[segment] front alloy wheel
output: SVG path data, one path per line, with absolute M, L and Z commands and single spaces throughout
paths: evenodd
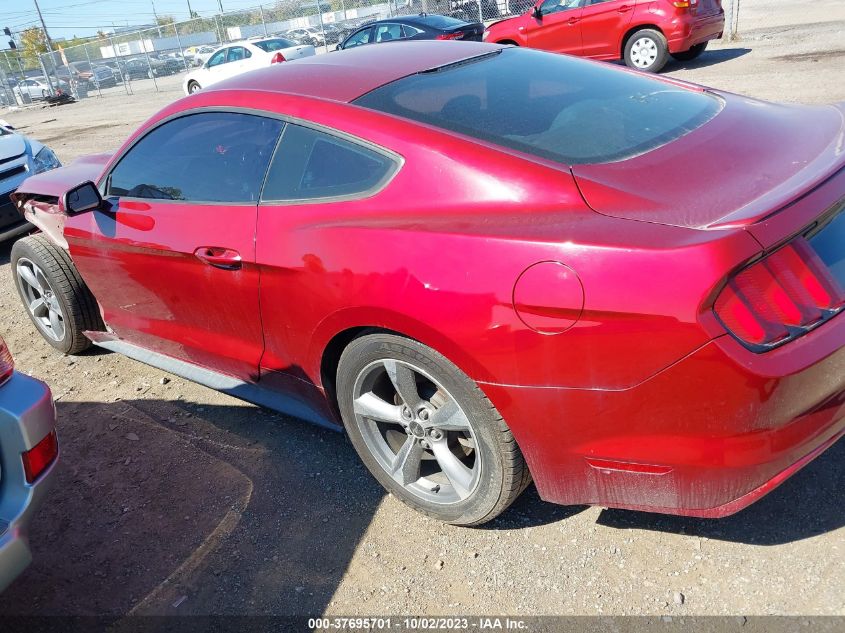
M 63 310 L 49 281 L 39 266 L 29 259 L 21 257 L 17 262 L 16 270 L 22 297 L 33 321 L 48 340 L 59 342 L 65 338 L 65 327 Z
M 352 341 L 342 353 L 337 370 L 337 397 L 345 428 L 356 451 L 375 478 L 400 500 L 417 510 L 442 521 L 458 525 L 477 525 L 493 519 L 510 505 L 531 481 L 528 469 L 511 432 L 495 408 L 471 379 L 441 354 L 416 341 L 392 334 L 376 333 L 362 336 Z
M 11 265 L 16 287 L 28 315 L 46 341 L 56 349 L 67 354 L 75 354 L 85 350 L 91 345 L 91 341 L 83 334 L 87 331 L 98 331 L 104 328 L 95 299 L 81 278 L 68 253 L 50 242 L 44 235 L 39 234 L 20 239 L 13 245 L 11 253 Z

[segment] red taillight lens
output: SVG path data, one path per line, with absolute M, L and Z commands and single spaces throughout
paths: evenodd
M 277 51 L 271 59 L 271 64 L 285 62 L 286 60 L 282 53 Z
M 838 313 L 845 305 L 845 290 L 832 276 L 825 265 L 804 238 L 797 238 L 779 250 L 747 267 L 731 278 L 716 300 L 714 308 L 717 316 L 728 330 L 748 347 L 761 351 L 794 339 Z
M 22 454 L 22 459 L 27 483 L 33 483 L 55 460 L 58 454 L 58 443 L 55 429 L 43 439 L 34 447 L 28 451 Z
M 677 8 L 683 8 L 681 9 L 692 8 L 698 4 L 698 0 L 674 0 L 672 4 Z
M 445 33 L 437 35 L 436 38 L 438 40 L 456 40 L 460 39 L 464 37 L 464 32 L 456 32 L 454 33 Z
M 0 384 L 4 383 L 11 375 L 14 369 L 14 363 L 11 354 L 2 338 L 0 338 Z

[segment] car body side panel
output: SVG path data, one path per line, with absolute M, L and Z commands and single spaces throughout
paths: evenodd
M 138 346 L 248 381 L 257 379 L 258 364 L 263 346 L 258 300 L 258 272 L 254 264 L 255 206 L 197 205 L 126 199 L 108 211 L 96 211 L 67 218 L 64 231 L 74 263 L 99 302 L 105 324 L 121 339 Z M 199 247 L 223 247 L 237 250 L 244 260 L 239 270 L 221 270 L 200 260 L 194 253 Z

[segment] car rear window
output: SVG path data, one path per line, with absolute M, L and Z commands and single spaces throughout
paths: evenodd
M 441 15 L 429 15 L 418 18 L 414 21 L 438 29 L 452 29 L 466 24 L 466 22 L 455 18 Z
M 424 123 L 565 164 L 589 164 L 619 161 L 656 149 L 700 127 L 717 115 L 723 105 L 722 100 L 710 94 L 680 87 L 638 73 L 621 71 L 608 65 L 526 49 L 505 49 L 403 78 L 373 90 L 354 101 L 358 105 Z
M 276 38 L 274 39 L 258 41 L 252 42 L 255 46 L 266 52 L 274 52 L 283 49 L 297 46 L 297 44 L 290 40 L 282 38 Z

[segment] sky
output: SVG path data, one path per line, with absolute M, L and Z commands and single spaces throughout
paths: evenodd
M 49 33 L 52 38 L 69 38 L 96 34 L 97 30 L 112 30 L 114 25 L 120 27 L 153 24 L 153 4 L 158 15 L 171 15 L 178 21 L 188 19 L 188 1 L 192 10 L 203 16 L 212 15 L 219 12 L 217 0 L 38 0 Z M 30 26 L 40 26 L 34 0 L 0 0 L 0 50 L 8 48 L 8 38 L 2 34 L 2 28 L 8 27 L 14 32 L 19 32 Z M 273 0 L 221 0 L 224 11 L 250 8 L 263 4 L 271 4 Z

